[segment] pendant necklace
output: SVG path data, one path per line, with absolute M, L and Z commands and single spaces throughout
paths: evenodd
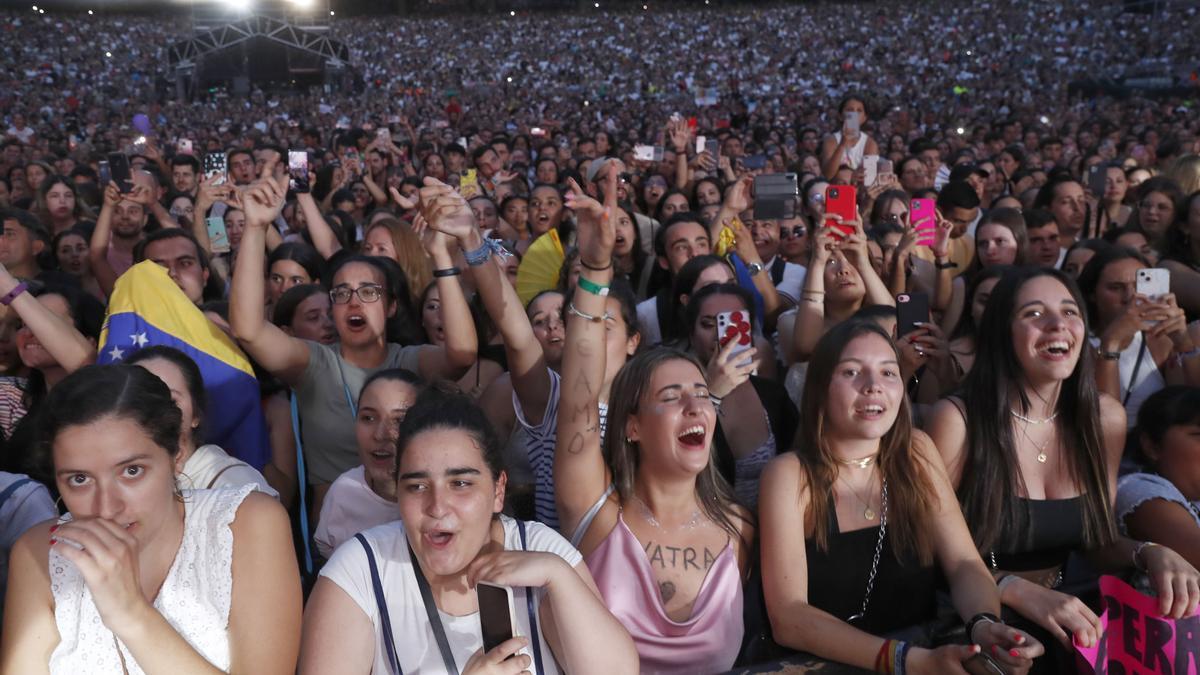
M 876 512 L 871 505 L 869 499 L 863 499 L 861 496 L 850 484 L 843 476 L 839 475 L 839 478 L 843 480 L 847 487 L 857 500 L 863 505 L 864 509 L 862 515 L 865 520 L 874 521 L 878 514 Z
M 1053 433 L 1040 445 L 1035 442 L 1028 432 L 1027 425 L 1021 427 L 1021 432 L 1025 437 L 1038 451 L 1036 458 L 1038 462 L 1044 464 L 1048 458 L 1045 450 L 1053 439 L 1054 437 Z M 1037 424 L 1052 420 L 1053 416 L 1041 422 L 1031 422 Z

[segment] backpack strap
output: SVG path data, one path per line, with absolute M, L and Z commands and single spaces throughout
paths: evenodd
M 0 508 L 2 508 L 4 503 L 21 487 L 26 484 L 35 482 L 30 478 L 26 477 L 17 480 L 11 484 L 0 493 Z M 522 540 L 524 543 L 523 529 L 522 531 Z
M 530 635 L 536 675 L 544 675 L 543 661 L 542 657 L 534 596 L 535 589 L 527 586 L 525 590 L 531 637 Z M 521 540 L 522 550 L 527 552 L 526 522 L 517 518 L 516 522 Z
M 354 535 L 364 549 L 367 557 L 377 609 L 379 613 L 385 649 L 390 667 L 393 675 L 404 675 L 398 661 L 392 629 L 381 580 L 373 550 L 364 536 L 359 533 Z

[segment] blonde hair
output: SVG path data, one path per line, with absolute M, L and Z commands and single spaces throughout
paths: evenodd
M 402 221 L 390 217 L 381 219 L 369 225 L 363 234 L 364 241 L 370 232 L 378 228 L 386 228 L 390 234 L 395 254 L 394 260 L 398 263 L 406 279 L 412 302 L 416 306 L 420 305 L 422 292 L 433 279 L 431 266 L 419 236 L 412 229 L 410 225 Z
M 1172 164 L 1166 175 L 1173 180 L 1181 189 L 1184 195 L 1189 195 L 1200 190 L 1200 155 L 1190 154 L 1181 157 Z

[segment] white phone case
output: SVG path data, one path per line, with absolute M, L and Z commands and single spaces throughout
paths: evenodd
M 1152 300 L 1157 300 L 1169 293 L 1170 279 L 1170 273 L 1167 269 L 1147 268 L 1142 268 L 1137 271 L 1136 284 L 1136 292 Z
M 734 347 L 731 358 L 735 358 L 753 347 L 753 337 L 750 326 L 748 313 L 741 311 L 719 312 L 716 317 L 717 327 L 718 349 L 725 345 L 728 339 L 737 340 L 737 345 Z

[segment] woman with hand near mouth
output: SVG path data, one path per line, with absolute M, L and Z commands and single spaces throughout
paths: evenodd
M 360 463 L 352 423 L 357 414 L 352 394 L 377 370 L 400 367 L 418 374 L 426 381 L 460 378 L 475 362 L 477 346 L 476 333 L 461 285 L 453 274 L 437 279 L 448 338 L 445 347 L 388 344 L 386 322 L 397 311 L 399 282 L 393 276 L 392 268 L 376 257 L 346 256 L 330 271 L 332 316 L 339 340 L 334 346 L 292 337 L 264 318 L 264 255 L 240 256 L 237 262 L 230 300 L 230 323 L 237 340 L 260 365 L 296 391 L 309 481 L 315 486 L 317 511 L 328 486 L 340 475 Z M 265 231 L 281 209 L 287 189 L 287 175 L 280 179 L 268 178 L 253 184 L 242 199 L 246 220 L 243 242 L 250 250 L 264 250 Z M 440 269 L 452 268 L 452 261 L 443 246 L 435 251 L 435 265 Z
M 851 319 L 834 327 L 818 342 L 802 395 L 800 435 L 797 450 L 774 459 L 763 474 L 760 503 L 763 591 L 774 640 L 787 647 L 863 668 L 878 667 L 882 659 L 898 659 L 913 674 L 964 673 L 964 662 L 983 650 L 1013 672 L 1023 672 L 1041 652 L 1040 644 L 997 621 L 1000 599 L 967 529 L 935 447 L 924 433 L 913 430 L 897 349 L 884 330 L 872 321 Z M 935 619 L 935 562 L 947 577 L 956 611 L 968 624 L 970 646 L 951 645 L 933 649 L 877 638 Z
M 314 537 L 317 549 L 324 558 L 329 558 L 333 551 L 356 533 L 397 519 L 397 499 L 394 475 L 397 431 L 407 411 L 415 402 L 425 383 L 410 372 L 398 368 L 376 372 L 365 382 L 359 398 L 355 430 L 362 465 L 344 473 L 333 482 L 323 504 Z
M 33 527 L 12 550 L 0 670 L 6 673 L 256 673 L 281 674 L 295 672 L 300 636 L 301 591 L 286 512 L 270 497 L 243 488 L 216 490 L 181 490 L 176 480 L 182 415 L 164 381 L 142 367 L 120 366 L 87 367 L 71 375 L 50 393 L 37 442 L 70 515 Z
M 306 611 L 300 673 L 423 673 L 457 671 L 470 675 L 536 672 L 552 675 L 559 672 L 607 674 L 638 672 L 637 656 L 628 635 L 605 609 L 579 553 L 560 536 L 540 523 L 516 521 L 501 514 L 506 484 L 499 441 L 481 411 L 465 397 L 427 389 L 407 413 L 398 430 L 396 469 L 399 522 L 373 527 L 339 548 L 323 569 Z M 476 583 L 482 581 L 513 588 L 516 636 L 487 651 L 483 651 Z
M 1200 574 L 1176 553 L 1162 546 L 1123 538 L 1117 535 L 1113 510 L 1118 470 L 1127 429 L 1122 403 L 1095 389 L 1093 352 L 1087 343 L 1086 302 L 1071 278 L 1054 269 L 1023 268 L 1005 275 L 993 290 L 979 327 L 975 364 L 964 382 L 962 396 L 942 401 L 933 411 L 929 429 L 955 486 L 975 543 L 997 579 L 1002 601 L 1017 614 L 1016 619 L 1049 644 L 1058 644 L 1053 656 L 1035 664 L 1035 672 L 1065 672 L 1073 661 L 1071 643 L 1091 647 L 1101 637 L 1096 613 L 1064 588 L 1063 580 L 1073 581 L 1064 566 L 1071 552 L 1087 553 L 1093 568 L 1103 572 L 1135 566 L 1149 575 L 1163 614 L 1178 618 L 1192 613 L 1200 601 Z
M 609 608 L 631 633 L 641 658 L 642 672 L 663 673 L 721 672 L 732 667 L 742 640 L 742 583 L 748 564 L 753 531 L 748 510 L 735 504 L 732 491 L 710 461 L 716 414 L 702 367 L 691 355 L 661 347 L 635 357 L 623 366 L 606 392 L 612 335 L 622 329 L 611 316 L 616 310 L 607 289 L 612 280 L 612 250 L 615 240 L 616 172 L 609 175 L 603 207 L 573 185 L 569 200 L 576 213 L 582 265 L 579 287 L 567 307 L 568 324 L 554 466 L 558 511 L 564 532 L 572 532 Z M 607 420 L 599 412 L 602 398 L 609 401 Z

